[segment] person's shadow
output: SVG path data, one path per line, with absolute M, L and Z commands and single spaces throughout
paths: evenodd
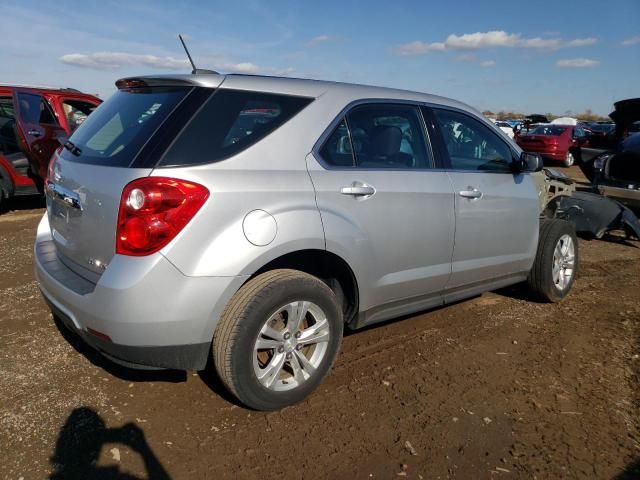
M 54 453 L 50 460 L 54 469 L 49 480 L 89 479 L 96 480 L 141 480 L 141 477 L 121 472 L 117 465 L 101 466 L 97 465 L 102 448 L 106 444 L 117 444 L 128 447 L 139 454 L 143 461 L 148 479 L 170 480 L 170 477 L 150 448 L 141 429 L 132 423 L 126 424 L 118 428 L 107 428 L 101 417 L 92 409 L 85 407 L 74 409 L 59 434 Z

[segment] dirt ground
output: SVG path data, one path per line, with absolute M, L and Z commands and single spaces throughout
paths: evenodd
M 550 305 L 532 302 L 521 288 L 512 288 L 347 335 L 336 365 L 320 389 L 305 402 L 276 413 L 251 412 L 234 403 L 211 375 L 175 372 L 138 372 L 116 367 L 59 330 L 41 299 L 32 274 L 32 240 L 42 209 L 31 205 L 0 215 L 0 479 L 111 479 L 352 478 L 474 479 L 497 478 L 553 478 L 640 479 L 640 243 L 611 238 L 604 241 L 580 241 L 581 269 L 572 294 L 560 304 Z

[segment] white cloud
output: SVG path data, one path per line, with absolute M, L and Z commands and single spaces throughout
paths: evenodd
M 556 61 L 556 66 L 563 68 L 592 68 L 597 66 L 600 62 L 596 60 L 589 59 L 583 58 L 578 58 L 574 59 L 565 59 Z
M 314 47 L 319 45 L 325 43 L 337 40 L 337 37 L 332 36 L 328 35 L 320 35 L 315 37 L 308 41 L 305 45 L 308 47 Z
M 407 56 L 422 55 L 434 51 L 444 51 L 446 48 L 445 44 L 440 42 L 431 43 L 427 43 L 419 41 L 409 43 L 400 45 L 394 50 L 400 55 Z
M 480 66 L 485 68 L 492 67 L 496 65 L 496 62 L 493 60 L 485 60 L 487 61 L 482 61 L 480 64 Z
M 169 56 L 164 57 L 142 54 L 134 54 L 119 52 L 98 52 L 90 54 L 65 54 L 60 59 L 63 63 L 85 68 L 101 70 L 116 70 L 131 66 L 148 67 L 166 70 L 191 70 L 191 66 L 187 58 L 180 59 Z M 288 75 L 294 72 L 293 68 L 280 69 L 260 66 L 250 62 L 243 62 L 237 63 L 225 61 L 216 61 L 212 68 L 219 71 L 252 74 Z
M 488 32 L 479 32 L 468 34 L 459 35 L 452 34 L 448 36 L 445 42 L 446 47 L 452 49 L 472 49 L 496 47 L 512 47 L 516 46 L 520 38 L 520 34 L 509 34 L 503 31 L 490 31 Z
M 174 70 L 187 69 L 190 65 L 187 59 L 178 59 L 170 56 L 164 57 L 160 57 L 152 55 L 136 54 L 117 52 L 98 52 L 90 54 L 66 54 L 59 59 L 64 63 L 81 67 L 102 70 L 112 70 L 119 69 L 126 66 L 132 66 L 137 65 L 155 68 Z
M 631 46 L 640 44 L 640 35 L 636 35 L 638 36 L 635 36 L 625 39 L 622 43 L 623 46 Z
M 564 46 L 565 47 L 577 47 L 588 46 L 596 44 L 598 40 L 594 37 L 589 37 L 587 38 L 579 39 L 575 39 L 567 42 Z
M 444 42 L 436 42 L 430 43 L 419 41 L 402 44 L 395 48 L 396 53 L 403 56 L 422 55 L 434 51 L 457 50 L 471 50 L 487 48 L 521 48 L 554 49 L 581 47 L 595 44 L 598 40 L 594 37 L 580 38 L 569 40 L 564 40 L 560 38 L 544 38 L 538 37 L 524 38 L 518 33 L 509 33 L 502 30 L 498 31 L 478 32 L 459 35 L 450 34 Z

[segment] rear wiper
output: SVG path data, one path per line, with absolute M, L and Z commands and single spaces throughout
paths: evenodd
M 74 145 L 71 141 L 68 141 L 64 143 L 64 147 L 76 156 L 80 156 L 82 152 L 81 149 Z

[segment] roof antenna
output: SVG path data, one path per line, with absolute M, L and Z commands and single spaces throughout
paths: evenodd
M 178 37 L 181 42 L 184 49 L 186 53 L 190 63 L 192 67 L 192 74 L 204 73 L 211 74 L 218 74 L 218 72 L 211 70 L 202 69 L 198 69 L 194 63 L 192 58 L 186 45 L 181 34 L 178 34 Z

